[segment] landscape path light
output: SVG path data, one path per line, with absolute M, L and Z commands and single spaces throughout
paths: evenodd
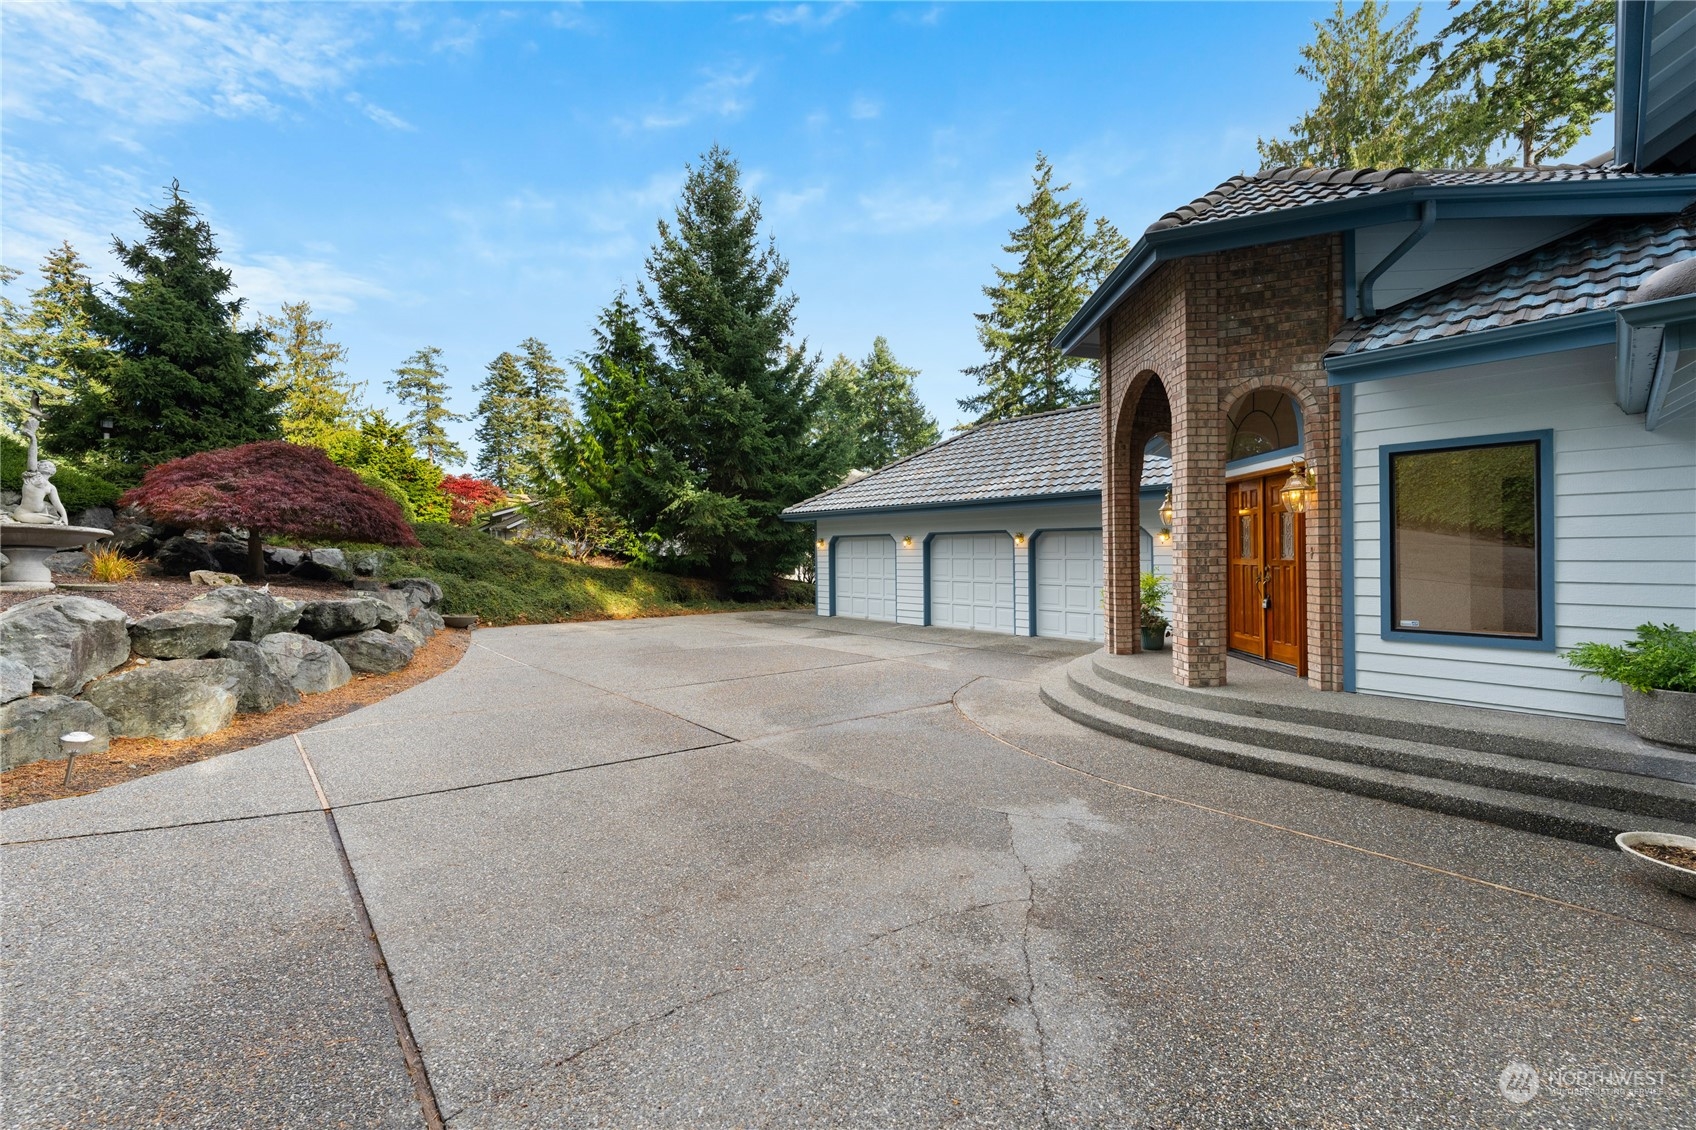
M 61 749 L 66 755 L 66 763 L 64 785 L 69 786 L 71 782 L 75 757 L 86 750 L 96 740 L 95 735 L 81 730 L 62 734 L 60 740 Z

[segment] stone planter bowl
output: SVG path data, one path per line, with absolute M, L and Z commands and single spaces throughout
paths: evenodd
M 478 618 L 475 614 L 454 614 L 444 616 L 443 621 L 448 628 L 469 630 L 476 625 Z
M 1658 884 L 1685 896 L 1696 899 L 1696 872 L 1663 862 L 1636 850 L 1636 845 L 1647 844 L 1682 847 L 1696 850 L 1696 838 L 1665 833 L 1641 832 L 1625 832 L 1615 836 L 1615 841 L 1635 870 Z
M 1657 690 L 1645 693 L 1624 686 L 1624 708 L 1626 728 L 1631 733 L 1646 740 L 1686 749 L 1696 749 L 1696 693 L 1665 690 Z

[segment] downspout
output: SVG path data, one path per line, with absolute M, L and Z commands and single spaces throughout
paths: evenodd
M 1358 316 L 1362 318 L 1373 317 L 1378 313 L 1373 298 L 1373 288 L 1378 279 L 1401 259 L 1433 229 L 1437 216 L 1437 207 L 1435 199 L 1427 199 L 1421 203 L 1421 216 L 1418 226 L 1360 281 L 1358 291 Z

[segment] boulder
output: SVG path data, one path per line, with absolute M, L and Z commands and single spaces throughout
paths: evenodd
M 285 547 L 265 547 L 264 552 L 265 561 L 268 572 L 282 573 L 293 572 L 301 563 L 305 555 L 299 550 Z
M 411 626 L 420 632 L 426 640 L 445 628 L 443 617 L 432 609 L 420 609 L 410 622 Z
M 421 607 L 436 609 L 442 601 L 443 595 L 441 588 L 436 582 L 428 578 L 398 578 L 388 583 L 388 589 L 405 594 L 409 602 Z
M 346 556 L 341 550 L 333 548 L 317 548 L 309 551 L 294 571 L 296 575 L 306 579 L 321 580 L 347 580 L 352 574 Z
M 245 537 L 225 532 L 220 534 L 207 545 L 207 549 L 218 563 L 218 568 L 224 572 L 239 575 L 246 573 L 248 561 L 247 541 Z
M 242 579 L 239 575 L 232 573 L 198 569 L 192 571 L 188 574 L 191 585 L 213 589 L 242 585 Z
M 423 632 L 410 623 L 406 623 L 397 628 L 393 634 L 397 637 L 405 639 L 411 643 L 415 651 L 427 642 L 427 638 Z
M 322 641 L 375 628 L 390 631 L 399 626 L 402 617 L 390 604 L 373 596 L 361 594 L 347 599 L 308 602 L 303 609 L 298 626 L 300 631 Z
M 305 602 L 283 597 L 275 597 L 277 612 L 277 619 L 266 626 L 266 631 L 253 641 L 257 643 L 262 636 L 281 632 L 294 632 L 305 607 Z
M 180 740 L 209 734 L 227 726 L 236 713 L 241 672 L 240 665 L 230 660 L 181 660 L 152 664 L 102 678 L 89 686 L 82 697 L 110 718 L 113 736 Z
M 155 550 L 154 559 L 161 572 L 170 576 L 188 576 L 196 570 L 219 571 L 218 562 L 202 543 L 179 535 L 166 540 Z
M 93 506 L 85 509 L 78 514 L 73 516 L 70 524 L 91 528 L 114 530 L 117 519 L 115 513 L 111 507 L 105 506 Z
M 44 695 L 17 699 L 0 706 L 0 768 L 6 769 L 43 759 L 63 759 L 65 755 L 58 739 L 65 733 L 83 731 L 91 734 L 97 739 L 80 752 L 106 752 L 109 748 L 111 730 L 108 718 L 93 704 L 62 695 Z
M 366 673 L 385 674 L 401 669 L 409 663 L 415 650 L 415 643 L 398 633 L 373 629 L 329 641 L 329 645 L 339 653 L 352 670 Z
M 101 527 L 113 530 L 113 535 L 106 541 L 127 553 L 144 556 L 153 552 L 167 535 L 165 530 L 151 522 L 144 513 L 133 507 L 120 511 L 111 525 Z
M 48 556 L 45 563 L 50 572 L 71 575 L 87 573 L 90 562 L 89 555 L 84 550 L 61 550 Z
M 384 555 L 375 551 L 358 551 L 345 554 L 348 566 L 356 576 L 367 577 L 375 577 L 381 570 Z
M 130 642 L 125 613 L 111 604 L 83 596 L 53 595 L 30 600 L 0 614 L 0 653 L 32 670 L 34 686 L 46 692 L 76 694 L 92 679 L 124 663 L 129 658 Z
M 163 659 L 197 659 L 220 649 L 230 642 L 236 630 L 236 622 L 209 610 L 186 607 L 148 615 L 130 623 L 131 651 L 139 657 Z
M 259 647 L 274 659 L 278 669 L 296 690 L 304 694 L 321 693 L 343 685 L 351 679 L 351 670 L 341 655 L 329 646 L 307 636 L 294 633 L 275 633 L 259 641 Z
M 300 700 L 300 695 L 283 671 L 278 659 L 255 643 L 237 640 L 227 644 L 218 654 L 223 658 L 241 666 L 241 674 L 237 689 L 237 711 L 242 714 L 263 713 Z
M 256 641 L 276 632 L 293 630 L 299 619 L 301 605 L 297 602 L 287 602 L 292 607 L 285 609 L 280 601 L 259 590 L 238 585 L 220 588 L 189 602 L 184 608 L 203 611 L 235 621 L 236 629 L 232 639 L 242 641 Z
M 34 679 L 32 670 L 23 663 L 6 656 L 0 656 L 0 705 L 31 694 Z

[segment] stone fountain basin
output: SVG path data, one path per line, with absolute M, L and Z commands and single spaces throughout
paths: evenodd
M 0 574 L 0 591 L 50 591 L 55 588 L 46 562 L 51 555 L 62 550 L 78 548 L 110 536 L 113 531 L 91 527 L 8 523 L 0 523 L 0 550 L 8 560 Z

